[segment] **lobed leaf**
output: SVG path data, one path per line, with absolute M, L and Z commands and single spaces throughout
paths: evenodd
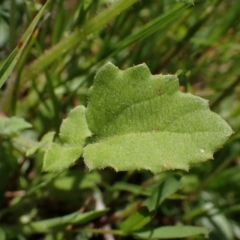
M 89 169 L 111 167 L 118 171 L 142 169 L 146 169 L 156 173 L 164 170 L 175 169 L 179 169 L 188 170 L 191 165 L 197 163 L 213 158 L 213 153 L 223 145 L 223 144 L 232 133 L 232 131 L 228 124 L 218 115 L 210 111 L 208 101 L 196 96 L 178 91 L 179 85 L 176 75 L 152 75 L 146 65 L 142 64 L 122 71 L 112 64 L 108 63 L 96 74 L 95 81 L 90 93 L 90 100 L 86 112 L 86 117 L 89 128 L 95 135 L 93 142 L 85 147 L 84 152 L 85 162 Z
M 88 128 L 85 116 L 85 108 L 82 106 L 77 106 L 71 111 L 66 119 L 62 123 L 60 129 L 59 137 L 60 139 L 60 143 L 54 142 L 51 143 L 49 148 L 45 152 L 43 163 L 43 171 L 47 171 L 49 172 L 56 171 L 60 171 L 70 166 L 82 155 L 83 151 L 83 147 L 87 138 L 92 135 Z

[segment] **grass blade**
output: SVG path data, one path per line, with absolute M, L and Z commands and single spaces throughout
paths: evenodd
M 20 40 L 17 45 L 6 60 L 1 69 L 0 70 L 0 88 L 2 87 L 11 73 L 13 69 L 17 63 L 21 55 L 31 36 L 35 28 L 43 14 L 46 8 L 50 1 L 51 0 L 48 0 L 36 16 L 27 29 Z
M 32 63 L 23 73 L 23 82 L 37 74 L 54 61 L 73 48 L 78 44 L 89 36 L 89 34 L 95 33 L 104 27 L 107 23 L 113 19 L 119 14 L 128 8 L 138 0 L 130 0 L 128 1 L 120 0 L 103 11 L 98 15 L 92 19 L 81 28 L 77 30 L 47 51 Z

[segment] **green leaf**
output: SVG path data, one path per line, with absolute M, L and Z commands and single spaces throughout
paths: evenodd
M 34 145 L 28 149 L 26 153 L 26 156 L 31 156 L 35 154 L 36 152 L 41 150 L 44 151 L 46 150 L 46 147 L 50 147 L 49 146 L 52 142 L 56 133 L 54 132 L 49 132 L 47 133 L 42 137 L 40 141 L 35 143 L 36 144 L 32 144 Z
M 144 226 L 151 221 L 152 217 L 147 208 L 146 207 L 142 207 L 136 211 L 127 218 L 121 225 L 121 229 L 125 232 L 130 232 L 135 231 L 140 229 Z
M 14 232 L 21 232 L 28 235 L 29 234 L 43 233 L 47 233 L 52 230 L 55 229 L 55 230 L 60 228 L 61 229 L 66 226 L 69 225 L 75 225 L 84 224 L 105 214 L 108 210 L 109 209 L 103 209 L 105 210 L 91 211 L 83 213 L 79 211 L 60 217 L 53 218 L 29 223 L 30 224 L 16 225 L 11 225 L 13 226 L 5 225 L 1 225 L 1 228 L 6 231 L 10 236 Z
M 95 135 L 93 142 L 85 147 L 84 152 L 85 162 L 89 169 L 111 167 L 118 171 L 142 169 L 146 169 L 156 173 L 164 170 L 175 169 L 181 169 L 188 170 L 191 165 L 197 163 L 213 158 L 213 152 L 220 148 L 227 139 L 232 133 L 231 129 L 225 121 L 218 115 L 209 110 L 208 102 L 202 98 L 178 91 L 179 84 L 176 75 L 152 75 L 146 65 L 142 64 L 128 69 L 124 71 L 120 70 L 112 64 L 108 62 L 104 67 L 100 69 L 95 78 L 94 84 L 91 90 L 90 99 L 86 112 L 86 116 L 89 128 Z
M 81 145 L 72 147 L 70 146 L 63 146 L 59 144 L 55 143 L 52 143 L 49 148 L 46 152 L 44 156 L 43 169 L 41 170 L 49 172 L 61 171 L 67 168 L 73 164 L 82 154 L 83 153 L 83 149 Z
M 149 188 L 143 187 L 138 185 L 125 182 L 117 182 L 117 183 L 110 187 L 112 192 L 117 191 L 126 191 L 135 195 L 139 195 L 148 196 L 152 194 L 151 190 Z
M 153 193 L 146 201 L 144 205 L 148 207 L 149 211 L 152 211 L 158 208 L 163 201 L 177 191 L 180 185 L 180 182 L 175 177 L 171 176 L 171 177 L 160 183 L 160 187 L 159 184 Z
M 27 129 L 32 127 L 32 125 L 24 120 L 24 119 L 18 117 L 14 117 L 6 118 L 0 117 L 0 134 L 3 135 L 12 135 L 18 133 L 19 131 Z
M 77 145 L 81 144 L 82 145 L 84 144 L 87 137 L 91 136 L 91 133 L 88 128 L 85 116 L 85 107 L 83 106 L 78 106 L 71 110 L 71 111 L 68 116 L 62 123 L 60 129 L 60 134 L 59 134 L 61 142 L 67 144 L 72 145 L 70 146 L 77 144 Z
M 73 224 L 71 225 L 83 224 L 88 222 L 103 215 L 104 214 L 108 211 L 108 209 L 104 209 L 104 210 L 95 211 L 91 211 L 83 213 L 82 213 L 78 211 L 67 215 L 62 217 L 58 217 L 50 219 L 40 221 L 36 222 L 32 222 L 29 226 L 29 227 L 33 226 L 32 227 L 36 228 L 41 232 L 49 231 L 49 229 L 64 225 Z
M 184 226 L 165 226 L 167 227 L 162 227 L 149 230 L 140 232 L 134 233 L 134 236 L 144 239 L 167 239 L 184 238 L 191 237 L 195 236 L 202 235 L 205 237 L 207 237 L 209 233 L 209 231 L 208 229 L 204 227 Z
M 56 142 L 51 143 L 44 156 L 43 165 L 43 171 L 47 171 L 49 172 L 56 171 L 60 171 L 70 166 L 82 155 L 83 151 L 83 147 L 87 138 L 92 135 L 88 128 L 85 116 L 85 109 L 83 106 L 79 106 L 71 110 L 67 118 L 63 120 L 62 124 L 60 128 L 59 139 L 60 137 L 60 143 L 54 143 Z

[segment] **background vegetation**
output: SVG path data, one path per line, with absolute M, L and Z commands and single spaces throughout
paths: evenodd
M 239 157 L 240 101 L 240 53 L 240 24 L 239 20 L 240 2 L 235 0 L 184 1 L 162 0 L 120 1 L 104 0 L 93 1 L 85 0 L 79 1 L 49 0 L 43 11 L 38 13 L 46 1 L 20 0 L 0 0 L 0 59 L 2 67 L 0 74 L 2 88 L 0 94 L 0 112 L 1 116 L 0 131 L 0 239 L 113 239 L 132 239 L 143 236 L 149 230 L 164 226 L 178 226 L 186 225 L 207 227 L 210 231 L 209 239 L 225 240 L 240 239 L 240 162 Z M 235 133 L 222 149 L 215 154 L 215 160 L 193 167 L 188 173 L 180 171 L 169 171 L 154 175 L 146 171 L 122 172 L 117 173 L 110 169 L 88 172 L 81 158 L 72 168 L 61 173 L 41 173 L 43 152 L 32 154 L 38 140 L 48 131 L 58 131 L 61 121 L 75 105 L 87 105 L 88 89 L 92 84 L 95 73 L 106 61 L 111 61 L 122 70 L 145 61 L 153 74 L 178 73 L 182 91 L 189 92 L 209 100 L 211 109 L 219 114 L 228 121 Z M 32 127 L 19 118 L 4 119 L 13 116 L 20 117 L 30 123 Z M 152 205 L 152 211 L 148 212 L 142 205 Z M 156 191 L 161 199 L 155 200 Z M 151 239 L 150 234 L 144 239 Z M 175 232 L 180 236 L 177 227 Z M 134 220 L 128 216 L 136 216 Z M 141 230 L 143 235 L 137 233 Z M 80 213 L 77 217 L 73 214 Z M 159 239 L 160 235 L 153 239 Z

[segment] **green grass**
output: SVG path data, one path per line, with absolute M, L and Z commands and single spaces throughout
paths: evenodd
M 113 234 L 116 239 L 134 239 L 147 233 L 147 229 L 169 226 L 188 226 L 205 227 L 210 230 L 209 239 L 220 240 L 240 239 L 239 194 L 240 181 L 239 156 L 240 103 L 239 99 L 240 65 L 240 25 L 239 20 L 240 2 L 235 0 L 223 1 L 219 0 L 199 1 L 188 4 L 171 0 L 153 1 L 120 0 L 115 3 L 109 0 L 89 1 L 76 1 L 50 0 L 41 12 L 42 5 L 33 1 L 1 0 L 0 5 L 0 81 L 1 85 L 0 98 L 0 115 L 6 117 L 18 116 L 32 124 L 32 128 L 3 134 L 4 127 L 0 126 L 0 239 L 102 239 L 108 233 Z M 30 157 L 25 153 L 34 148 L 44 134 L 50 131 L 58 131 L 62 120 L 75 105 L 87 105 L 89 88 L 92 84 L 95 72 L 109 60 L 122 69 L 145 62 L 153 74 L 178 74 L 182 91 L 189 92 L 209 100 L 211 109 L 221 115 L 232 127 L 235 133 L 228 141 L 214 156 L 215 160 L 191 167 L 190 172 L 168 171 L 153 176 L 149 171 L 120 172 L 116 173 L 111 169 L 89 172 L 81 159 L 71 168 L 61 173 L 41 173 L 43 153 L 39 152 Z M 180 182 L 180 187 L 167 197 L 150 212 L 146 211 L 141 206 L 154 199 L 153 194 L 173 178 Z M 124 231 L 124 222 L 129 221 L 135 226 L 129 216 L 135 215 L 152 220 L 138 228 L 145 233 L 133 233 L 133 230 Z M 78 210 L 81 214 L 77 219 L 70 219 Z M 206 230 L 198 229 L 200 234 L 204 235 Z

